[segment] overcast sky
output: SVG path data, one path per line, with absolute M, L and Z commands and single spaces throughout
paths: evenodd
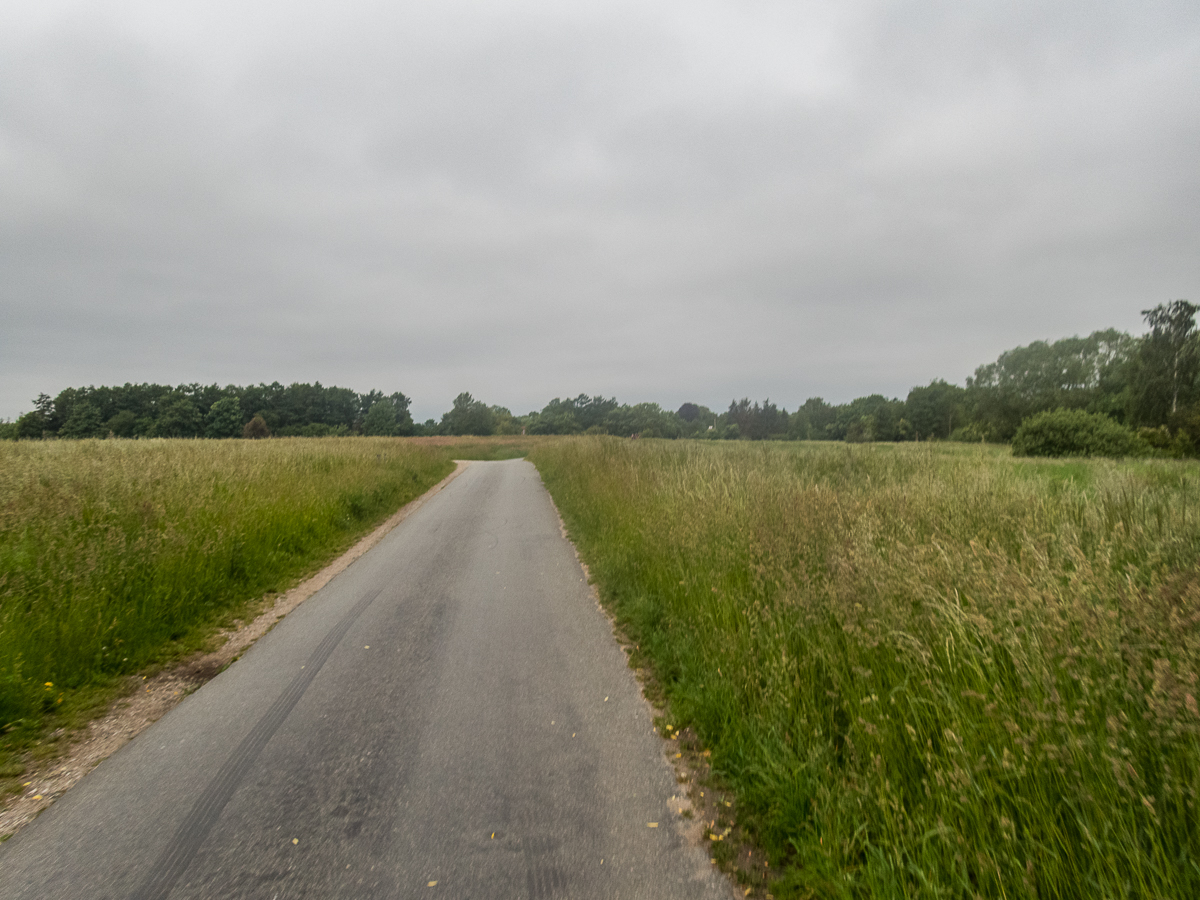
M 417 419 L 441 416 L 461 390 L 520 414 L 579 392 L 675 406 L 690 400 L 721 409 L 744 395 L 793 408 L 811 395 L 839 402 L 874 391 L 897 397 L 937 377 L 958 383 L 1009 347 L 1112 327 L 1141 332 L 1140 310 L 1178 297 L 1200 302 L 1200 2 L 1018 0 L 922 2 L 637 0 L 446 0 L 411 2 L 0 0 L 0 418 L 21 415 L 37 394 L 85 384 L 307 381 L 409 394 Z

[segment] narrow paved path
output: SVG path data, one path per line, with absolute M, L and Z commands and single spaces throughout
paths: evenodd
M 586 583 L 534 467 L 523 461 L 475 464 L 254 646 L 244 657 L 102 765 L 0 850 L 0 898 L 158 899 L 163 898 L 580 898 L 729 898 L 732 891 L 701 850 L 684 841 L 669 801 L 677 788 L 634 680 Z

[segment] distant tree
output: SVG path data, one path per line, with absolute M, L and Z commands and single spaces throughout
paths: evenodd
M 491 407 L 481 401 L 475 400 L 469 392 L 463 392 L 456 397 L 452 409 L 443 415 L 439 431 L 449 435 L 489 435 L 494 433 L 496 425 L 496 417 Z
M 955 427 L 965 424 L 966 419 L 964 409 L 966 391 L 962 388 L 939 379 L 931 382 L 927 387 L 915 387 L 910 391 L 905 403 L 904 417 L 915 433 L 914 437 L 921 439 L 937 438 L 948 439 Z
M 686 411 L 691 418 L 685 418 L 677 411 L 673 417 L 681 437 L 700 438 L 710 439 L 715 437 L 716 427 L 720 417 L 710 409 L 701 405 L 693 404 L 685 404 L 680 408 Z
M 363 434 L 375 436 L 390 436 L 396 433 L 397 425 L 397 420 L 395 407 L 389 399 L 385 398 L 373 403 L 363 420 L 362 429 Z
M 255 415 L 251 419 L 245 426 L 242 434 L 243 438 L 250 439 L 258 439 L 270 437 L 271 432 L 264 418 L 260 415 Z
M 16 422 L 16 431 L 18 439 L 40 439 L 47 433 L 47 422 L 45 416 L 38 410 L 34 410 L 19 417 Z
M 1006 351 L 994 362 L 979 367 L 967 381 L 965 404 L 970 423 L 994 440 L 1009 441 L 1022 420 L 1039 411 L 1058 408 L 1071 408 L 1124 415 L 1123 393 L 1126 389 L 1130 363 L 1137 348 L 1137 341 L 1125 333 L 1110 329 L 1096 332 L 1085 338 L 1073 337 L 1050 343 L 1041 341 Z
M 398 391 L 388 396 L 396 411 L 396 435 L 412 435 L 415 430 L 415 424 L 410 413 L 410 398 Z
M 235 396 L 226 396 L 213 403 L 205 416 L 204 436 L 208 438 L 234 438 L 240 436 L 243 430 L 243 417 L 239 398 Z
M 837 421 L 837 408 L 818 397 L 807 399 L 788 419 L 788 437 L 797 440 L 822 440 L 831 438 L 830 430 Z
M 826 427 L 826 435 L 831 438 L 858 442 L 881 441 L 895 441 L 907 439 L 908 435 L 907 424 L 904 418 L 905 403 L 897 399 L 890 399 L 878 394 L 853 399 L 850 403 L 835 407 L 836 418 L 834 422 Z
M 572 434 L 584 432 L 594 433 L 609 430 L 605 423 L 611 413 L 619 408 L 615 398 L 606 398 L 600 395 L 592 396 L 581 394 L 576 397 L 566 399 L 554 398 L 539 412 L 529 416 L 524 424 L 530 434 Z
M 165 402 L 155 422 L 154 433 L 156 437 L 178 438 L 199 436 L 203 423 L 201 415 L 193 402 L 185 397 L 176 397 Z
M 679 418 L 688 423 L 694 422 L 701 415 L 701 407 L 694 403 L 687 402 L 681 405 L 677 412 Z
M 59 436 L 65 438 L 85 438 L 102 436 L 106 433 L 103 428 L 100 411 L 92 404 L 86 401 L 74 404 L 70 414 L 58 432 Z
M 864 415 L 848 422 L 845 426 L 843 439 L 848 443 L 869 443 L 876 440 L 875 423 L 874 417 L 870 415 Z
M 680 421 L 674 413 L 663 410 L 658 404 L 649 402 L 632 405 L 621 405 L 609 411 L 600 430 L 607 433 L 627 437 L 637 434 L 647 438 L 676 438 L 681 434 Z
M 490 408 L 493 414 L 495 424 L 493 433 L 503 435 L 511 435 L 520 434 L 522 429 L 522 425 L 513 415 L 509 409 L 499 406 L 491 406 Z
M 531 420 L 527 426 L 528 434 L 556 434 L 560 435 L 581 433 L 584 429 L 576 414 L 575 402 L 571 399 L 563 400 L 559 398 L 554 398 L 538 413 Z
M 738 425 L 738 435 L 743 439 L 760 440 L 772 437 L 780 437 L 786 434 L 788 426 L 788 418 L 786 410 L 780 410 L 767 399 L 761 405 L 757 402 L 751 403 L 747 397 L 739 401 L 732 401 L 726 415 L 727 422 Z
M 114 414 L 105 424 L 104 428 L 116 437 L 127 438 L 134 436 L 137 425 L 137 418 L 132 410 L 124 409 Z
M 53 412 L 53 401 L 48 395 L 41 393 L 34 401 L 34 410 L 19 417 L 15 424 L 18 439 L 40 439 L 51 432 L 50 426 L 51 416 Z
M 17 440 L 17 432 L 16 423 L 6 419 L 0 421 L 0 440 Z
M 1182 408 L 1190 405 L 1197 399 L 1197 378 L 1200 373 L 1200 357 L 1195 320 L 1195 316 L 1200 307 L 1183 300 L 1176 300 L 1141 312 L 1151 330 L 1142 339 L 1138 348 L 1130 382 L 1130 415 L 1136 424 L 1155 426 L 1164 424 Z

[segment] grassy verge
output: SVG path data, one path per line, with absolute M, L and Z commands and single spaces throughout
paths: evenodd
M 464 460 L 495 461 L 524 458 L 533 448 L 556 439 L 551 437 L 518 435 L 497 435 L 495 436 L 445 436 L 421 437 L 408 439 L 413 445 L 429 448 L 436 448 L 455 459 Z
M 583 439 L 545 444 L 531 452 L 609 606 L 651 666 L 669 701 L 671 722 L 694 729 L 711 751 L 712 767 L 735 793 L 741 821 L 769 854 L 775 897 L 1200 897 L 1200 714 L 1196 700 L 1200 647 L 1200 467 L 1178 462 L 1018 461 L 993 447 L 724 444 Z
M 117 679 L 197 648 L 218 621 L 264 593 L 282 589 L 335 556 L 409 500 L 418 496 L 454 469 L 446 449 L 386 438 L 250 441 L 105 441 L 0 443 L 0 769 L 0 777 L 19 775 L 20 764 L 11 754 L 59 724 L 73 724 L 110 696 Z

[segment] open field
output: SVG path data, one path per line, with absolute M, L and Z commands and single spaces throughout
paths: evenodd
M 736 794 L 739 817 L 769 855 L 775 897 L 1200 897 L 1200 712 L 1196 700 L 1200 657 L 1200 471 L 1194 462 L 1015 461 L 1004 448 L 933 445 L 696 444 L 585 438 L 545 445 L 532 453 L 604 598 L 661 682 L 677 727 L 691 725 L 710 749 L 714 769 Z
M 525 457 L 530 450 L 539 446 L 558 439 L 554 437 L 517 435 L 495 435 L 493 436 L 436 436 L 407 438 L 405 442 L 419 447 L 434 448 L 456 459 L 467 460 L 503 460 Z
M 18 746 L 97 690 L 106 695 L 115 678 L 196 648 L 216 623 L 268 592 L 280 589 L 327 561 L 410 499 L 418 496 L 454 469 L 445 449 L 389 438 L 250 441 L 105 441 L 0 443 L 0 721 L 8 747 Z

